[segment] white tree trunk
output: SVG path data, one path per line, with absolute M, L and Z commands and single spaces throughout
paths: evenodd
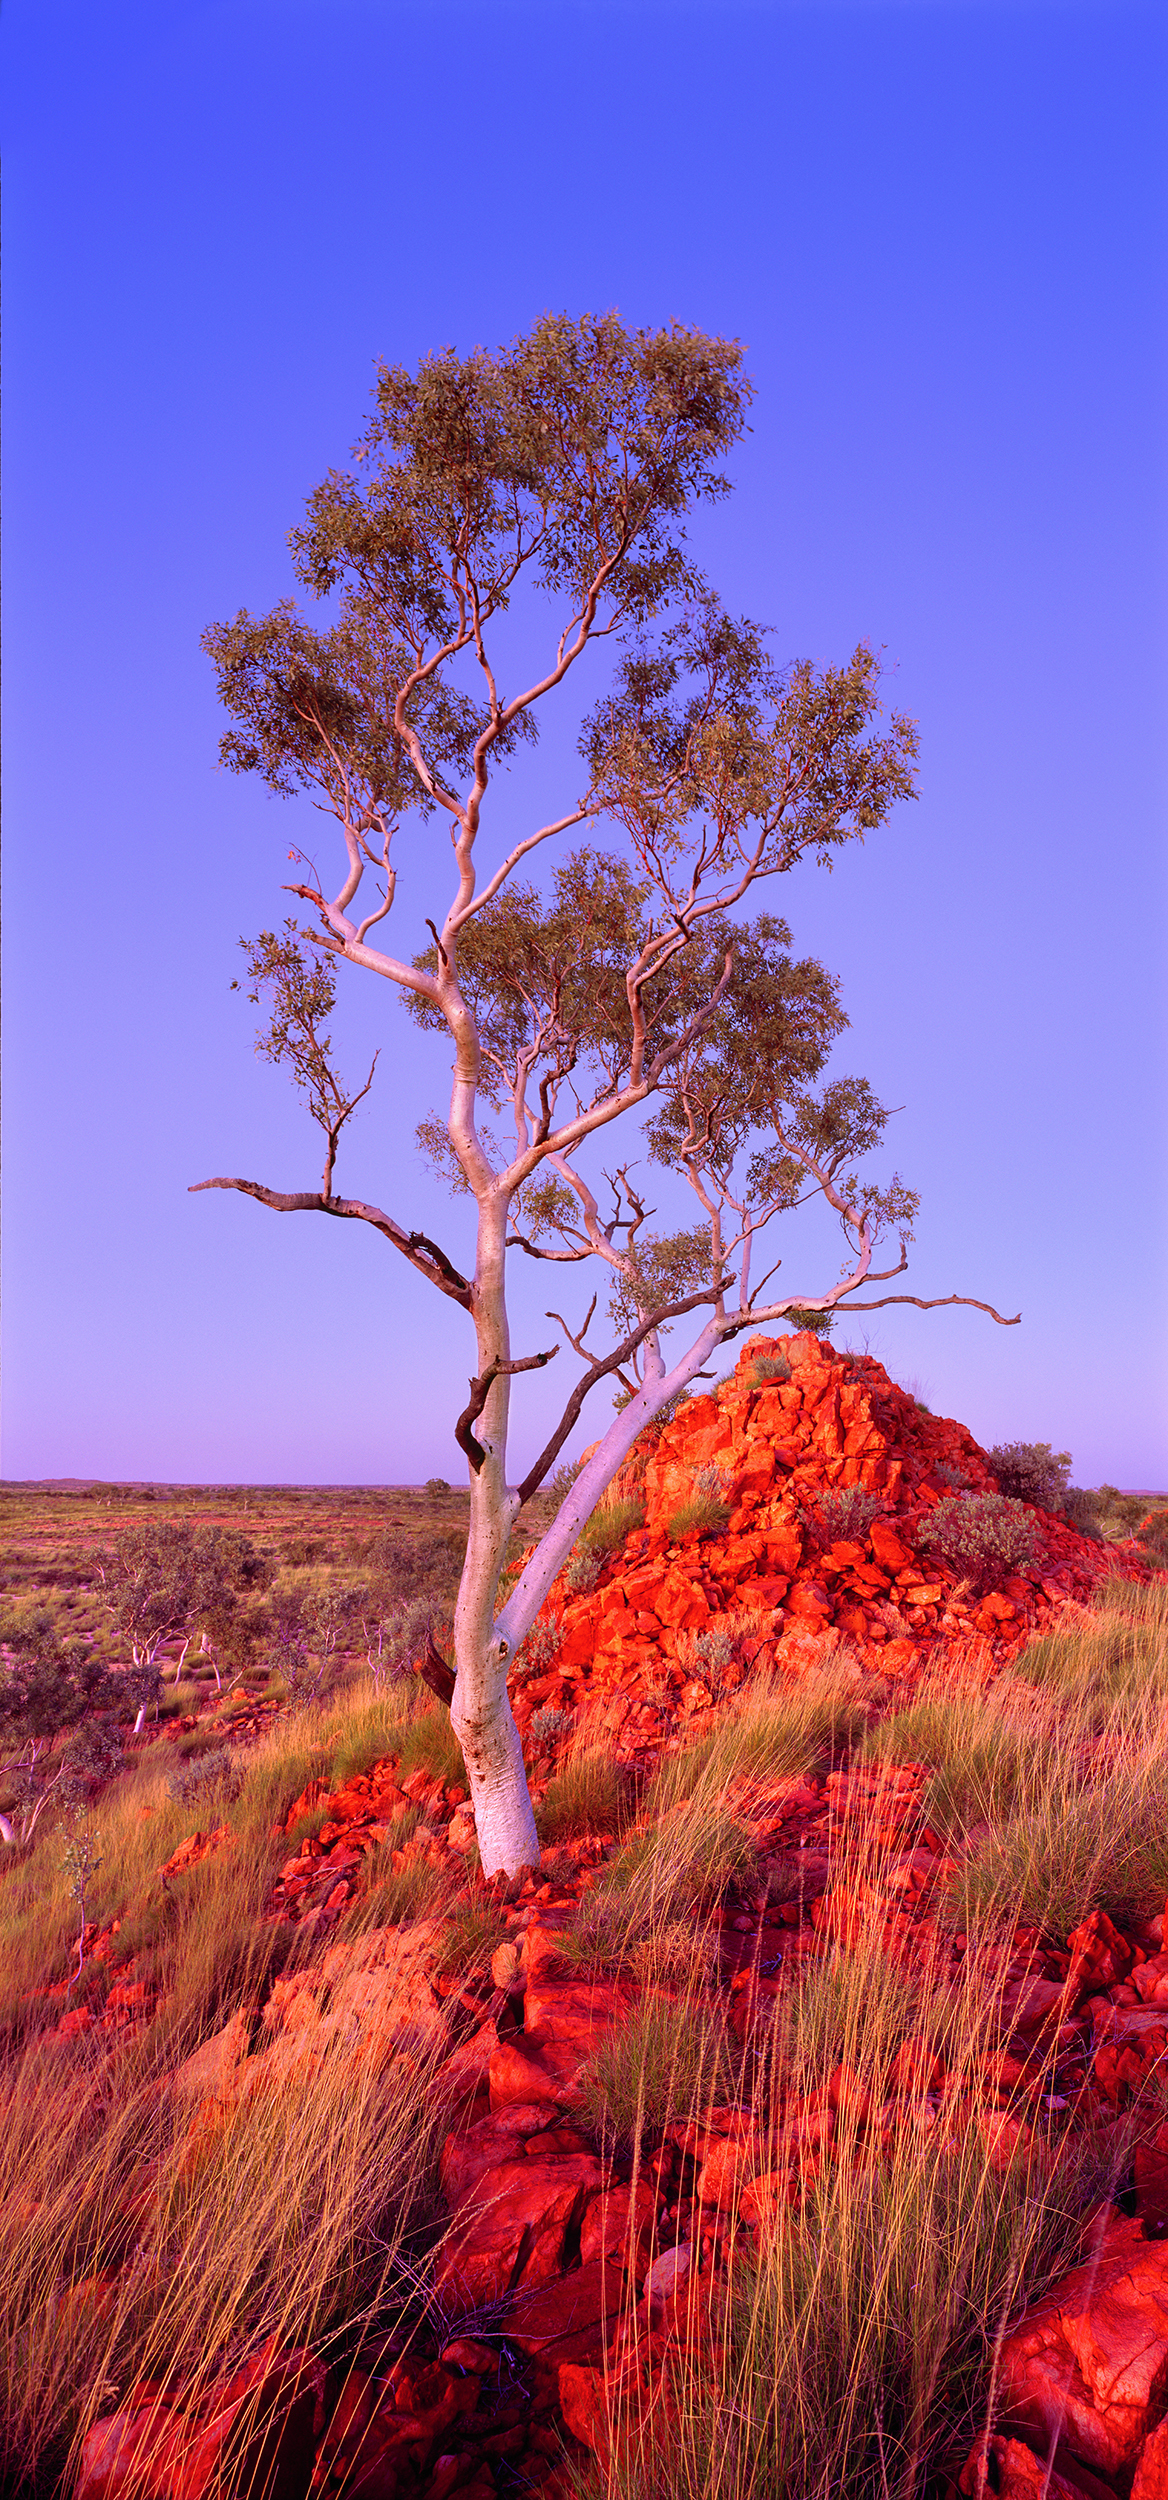
M 516 1506 L 505 1480 L 510 1382 L 504 1375 L 493 1381 L 474 1435 L 485 1454 L 479 1470 L 471 1473 L 468 1544 L 455 1615 L 456 1684 L 449 1715 L 464 1755 L 483 1873 L 489 1878 L 501 1872 L 510 1877 L 539 1864 L 540 1851 L 518 1735 L 507 1691 L 508 1643 L 497 1636 L 493 1623 L 495 1599 Z M 507 1202 L 491 1199 L 481 1201 L 475 1307 L 480 1377 L 495 1363 L 510 1360 L 504 1279 Z
M 645 1427 L 697 1374 L 720 1342 L 724 1324 L 716 1315 L 709 1320 L 685 1355 L 667 1372 L 662 1370 L 645 1382 L 626 1407 L 621 1410 L 575 1480 L 556 1515 L 527 1564 L 498 1619 L 494 1630 L 512 1655 L 528 1633 L 547 1594 L 580 1533 Z

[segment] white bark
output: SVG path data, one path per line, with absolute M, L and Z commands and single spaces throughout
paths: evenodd
M 510 1877 L 539 1864 L 539 1843 L 523 1765 L 522 1748 L 507 1693 L 508 1644 L 498 1638 L 493 1625 L 494 1601 L 516 1505 L 506 1485 L 505 1469 L 510 1382 L 503 1374 L 493 1380 L 474 1434 L 484 1456 L 470 1483 L 471 1507 L 467 1549 L 455 1615 L 456 1686 L 449 1715 L 464 1756 L 483 1873 L 489 1878 L 501 1872 Z M 491 1193 L 481 1199 L 474 1302 L 480 1374 L 510 1358 L 504 1273 L 508 1201 Z
M 724 1335 L 727 1323 L 716 1315 L 709 1320 L 685 1355 L 667 1372 L 661 1369 L 649 1379 L 617 1416 L 572 1485 L 559 1510 L 518 1581 L 495 1625 L 496 1635 L 513 1654 L 527 1634 L 553 1582 L 586 1523 L 645 1427 L 699 1372 Z

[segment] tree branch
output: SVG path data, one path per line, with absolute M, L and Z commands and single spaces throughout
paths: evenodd
M 596 1360 L 574 1390 L 553 1435 L 517 1490 L 517 1503 L 521 1508 L 541 1484 L 578 1419 L 588 1393 L 601 1378 L 619 1370 L 620 1365 L 628 1361 L 646 1337 L 666 1322 L 702 1305 L 718 1301 L 728 1285 L 736 1281 L 730 1276 L 719 1286 L 712 1286 L 656 1311 L 644 1321 L 608 1356 Z M 570 1342 L 574 1341 L 565 1321 L 557 1314 L 549 1312 L 547 1316 L 558 1319 Z
M 1021 1312 L 1008 1318 L 999 1313 L 994 1306 L 974 1298 L 954 1294 L 929 1300 L 906 1294 L 900 1294 L 864 1304 L 846 1302 L 836 1306 L 847 1312 L 876 1310 L 897 1303 L 909 1304 L 925 1309 L 958 1305 L 976 1308 L 985 1312 L 999 1324 L 1009 1326 L 1021 1324 Z
M 530 1357 L 511 1361 L 496 1361 L 489 1365 L 485 1373 L 470 1380 L 471 1398 L 455 1425 L 455 1439 L 467 1456 L 473 1470 L 477 1475 L 487 1454 L 472 1432 L 471 1426 L 483 1410 L 491 1386 L 497 1377 L 513 1375 L 544 1366 L 558 1353 L 558 1346 Z
M 435 1287 L 470 1311 L 473 1306 L 473 1289 L 437 1244 L 418 1231 L 408 1233 L 385 1212 L 364 1202 L 325 1196 L 319 1192 L 283 1193 L 243 1178 L 218 1176 L 190 1186 L 189 1195 L 210 1188 L 234 1189 L 277 1211 L 316 1211 L 340 1218 L 362 1220 L 371 1224 Z

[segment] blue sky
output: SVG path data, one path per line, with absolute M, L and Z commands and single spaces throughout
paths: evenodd
M 510 338 L 549 306 L 654 325 L 674 316 L 745 340 L 758 396 L 730 502 L 700 524 L 700 553 L 728 602 L 772 623 L 781 657 L 843 658 L 862 635 L 886 647 L 893 698 L 922 728 L 921 800 L 828 875 L 803 868 L 772 899 L 842 980 L 853 1029 L 842 1056 L 897 1106 L 893 1156 L 923 1195 L 911 1287 L 973 1293 L 1025 1316 L 1008 1332 L 972 1313 L 879 1313 L 870 1348 L 984 1441 L 1033 1437 L 1071 1448 L 1079 1481 L 1168 1486 L 1164 1014 L 1165 350 L 1164 9 L 758 0 L 474 0 L 171 0 L 7 0 L 6 167 L 5 1474 L 361 1482 L 461 1475 L 450 1431 L 474 1360 L 468 1327 L 376 1239 L 186 1187 L 212 1171 L 313 1186 L 317 1139 L 279 1075 L 254 1060 L 234 941 L 278 917 L 287 850 L 304 818 L 216 769 L 217 718 L 202 626 L 290 589 L 285 533 L 362 426 L 375 362 Z M 466 1251 L 465 1220 L 417 1161 L 413 1123 L 444 1091 L 446 1056 L 355 972 L 337 1024 L 345 1055 L 382 1043 L 381 1079 L 347 1150 L 339 1181 Z M 516 1391 L 516 1472 L 550 1413 L 561 1362 Z M 519 1281 L 516 1341 L 546 1343 L 544 1276 Z M 570 770 L 575 707 L 539 758 L 540 789 Z M 576 1444 L 604 1426 L 599 1391 Z

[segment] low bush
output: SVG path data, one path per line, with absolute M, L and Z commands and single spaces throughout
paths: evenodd
M 863 1543 L 875 1519 L 887 1511 L 888 1503 L 878 1494 L 857 1486 L 828 1490 L 818 1499 L 813 1510 L 806 1514 L 809 1524 L 818 1529 L 822 1542 L 828 1544 L 846 1540 Z
M 1137 1530 L 1137 1540 L 1148 1560 L 1158 1569 L 1168 1569 L 1168 1507 L 1163 1507 L 1152 1511 Z
M 1100 1495 L 1094 1491 L 1072 1485 L 1067 1488 L 1062 1505 L 1062 1515 L 1077 1532 L 1096 1541 L 1102 1541 L 1104 1505 Z
M 935 1551 L 968 1582 L 975 1594 L 998 1586 L 1005 1577 L 1032 1562 L 1038 1546 L 1035 1531 L 1020 1502 L 997 1493 L 943 1497 L 917 1529 L 918 1545 Z
M 529 1734 L 531 1742 L 536 1746 L 553 1745 L 569 1734 L 574 1722 L 574 1713 L 551 1705 L 544 1705 L 535 1711 L 530 1723 Z
M 1002 1494 L 1012 1500 L 1033 1505 L 1049 1512 L 1061 1512 L 1068 1491 L 1071 1456 L 1069 1452 L 1055 1453 L 1050 1444 L 1015 1443 L 995 1446 L 989 1453 L 989 1465 Z
M 786 1356 L 781 1355 L 759 1356 L 754 1359 L 748 1385 L 753 1388 L 777 1385 L 790 1381 L 792 1375 L 791 1366 Z

